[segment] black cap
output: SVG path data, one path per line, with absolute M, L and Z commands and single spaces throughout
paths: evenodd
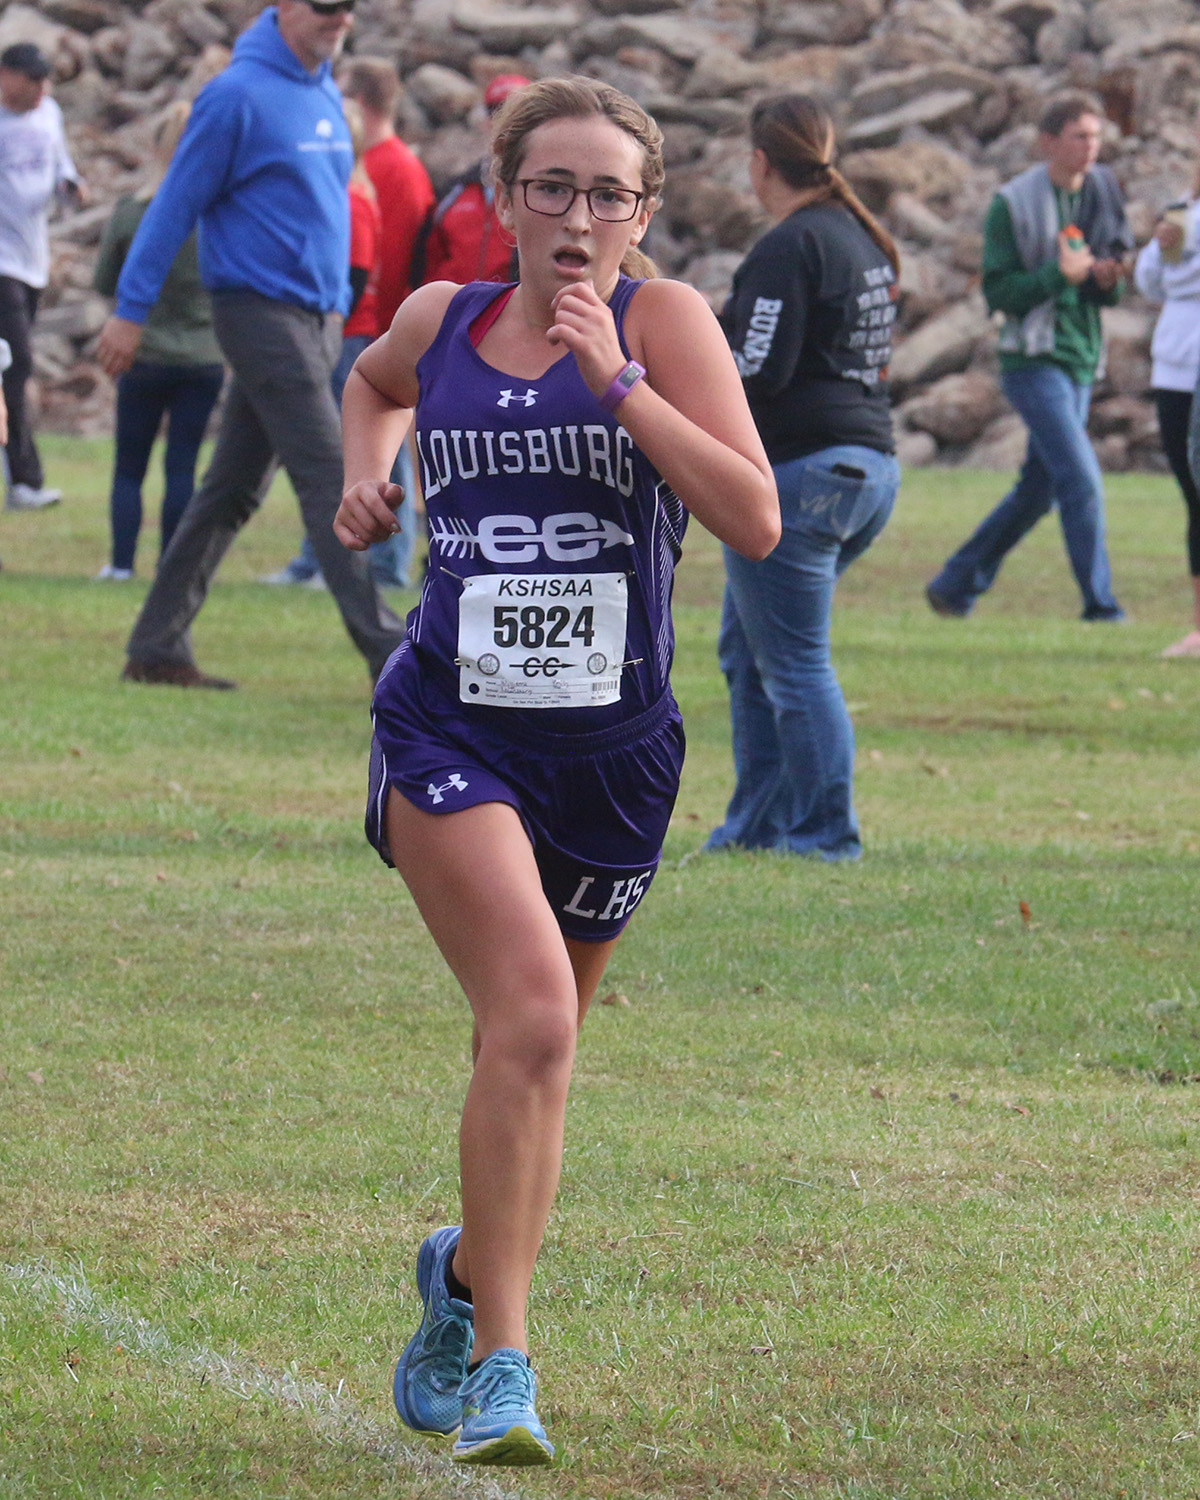
M 47 78 L 51 71 L 51 65 L 40 49 L 33 43 L 25 42 L 11 45 L 0 54 L 0 67 L 23 74 L 32 81 L 41 81 Z

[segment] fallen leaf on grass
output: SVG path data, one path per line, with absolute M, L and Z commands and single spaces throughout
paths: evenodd
M 1023 1117 L 1029 1117 L 1032 1111 L 1027 1107 L 1022 1105 L 1009 1102 L 1005 1102 L 1004 1107 L 1008 1110 L 1017 1114 Z
M 1122 711 L 1126 706 L 1124 701 L 1118 697 L 1113 697 L 1108 700 L 1107 705 L 1108 710 L 1115 712 Z
M 1028 902 L 1023 899 L 1019 901 L 1019 910 L 1023 923 L 1027 925 L 1032 921 L 1032 913 L 1031 908 Z
M 602 997 L 600 1004 L 610 1006 L 619 1006 L 628 1007 L 630 1004 L 628 997 L 623 993 L 614 991 Z
M 160 882 L 164 882 L 168 881 L 169 877 L 165 871 L 158 871 L 155 876 L 156 881 Z
M 883 1090 L 876 1085 L 872 1085 L 869 1092 L 872 1098 L 880 1100 L 885 1100 L 887 1096 Z
M 39 1085 L 44 1084 L 44 1075 L 41 1069 L 28 1070 L 26 1075 L 34 1084 Z
M 920 764 L 922 770 L 932 777 L 948 777 L 949 773 L 948 767 L 944 766 L 940 766 L 928 761 L 922 761 Z
M 752 1355 L 769 1355 L 774 1353 L 774 1347 L 769 1345 L 759 1345 L 751 1346 L 750 1351 Z

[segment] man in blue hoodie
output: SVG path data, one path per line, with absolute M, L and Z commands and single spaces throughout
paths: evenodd
M 403 635 L 401 622 L 379 596 L 364 555 L 340 547 L 331 529 L 342 488 L 340 425 L 329 379 L 340 348 L 341 318 L 349 304 L 349 222 L 347 188 L 354 153 L 330 67 L 352 24 L 355 0 L 278 0 L 238 39 L 230 66 L 200 93 L 172 163 L 137 231 L 118 284 L 116 312 L 100 335 L 100 360 L 114 378 L 133 363 L 144 323 L 180 247 L 198 221 L 201 275 L 212 296 L 215 334 L 234 373 L 211 465 L 172 538 L 129 641 L 125 680 L 191 687 L 232 688 L 233 682 L 201 673 L 191 653 L 190 628 L 225 551 L 264 498 L 278 457 L 289 475 L 322 570 L 349 632 L 375 678 Z

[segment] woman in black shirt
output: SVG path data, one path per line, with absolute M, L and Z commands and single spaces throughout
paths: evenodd
M 774 226 L 753 248 L 736 274 L 722 320 L 776 478 L 783 516 L 783 538 L 770 557 L 755 563 L 725 549 L 727 581 L 719 653 L 730 691 L 736 787 L 723 824 L 711 834 L 706 847 L 771 849 L 835 860 L 859 858 L 862 848 L 852 799 L 853 729 L 830 657 L 830 615 L 837 577 L 877 536 L 889 518 L 899 485 L 886 386 L 899 266 L 895 245 L 833 165 L 834 135 L 829 113 L 808 97 L 793 95 L 760 102 L 751 114 L 751 182 Z

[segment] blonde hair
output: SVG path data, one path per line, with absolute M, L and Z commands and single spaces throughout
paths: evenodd
M 831 159 L 834 140 L 833 120 L 823 105 L 803 94 L 789 94 L 759 101 L 751 113 L 749 130 L 752 147 L 762 150 L 768 163 L 790 187 L 804 194 L 801 206 L 836 200 L 855 216 L 898 274 L 901 265 L 898 250 L 890 234 L 862 202 Z
M 192 106 L 187 100 L 179 99 L 172 102 L 161 114 L 151 131 L 151 143 L 154 154 L 145 178 L 134 197 L 148 201 L 158 189 L 189 120 Z
M 344 115 L 351 139 L 354 157 L 351 179 L 357 185 L 367 191 L 372 198 L 376 197 L 374 187 L 362 163 L 366 140 L 365 123 L 361 107 L 353 97 L 344 97 L 342 101 Z
M 609 120 L 636 141 L 642 153 L 641 180 L 645 207 L 656 208 L 665 176 L 662 133 L 655 121 L 635 101 L 612 86 L 590 78 L 577 76 L 536 81 L 513 92 L 496 113 L 492 129 L 493 177 L 511 191 L 521 167 L 528 136 L 540 126 L 560 119 L 600 117 Z M 629 246 L 622 260 L 620 270 L 633 278 L 654 278 L 659 274 L 652 260 L 635 246 Z

